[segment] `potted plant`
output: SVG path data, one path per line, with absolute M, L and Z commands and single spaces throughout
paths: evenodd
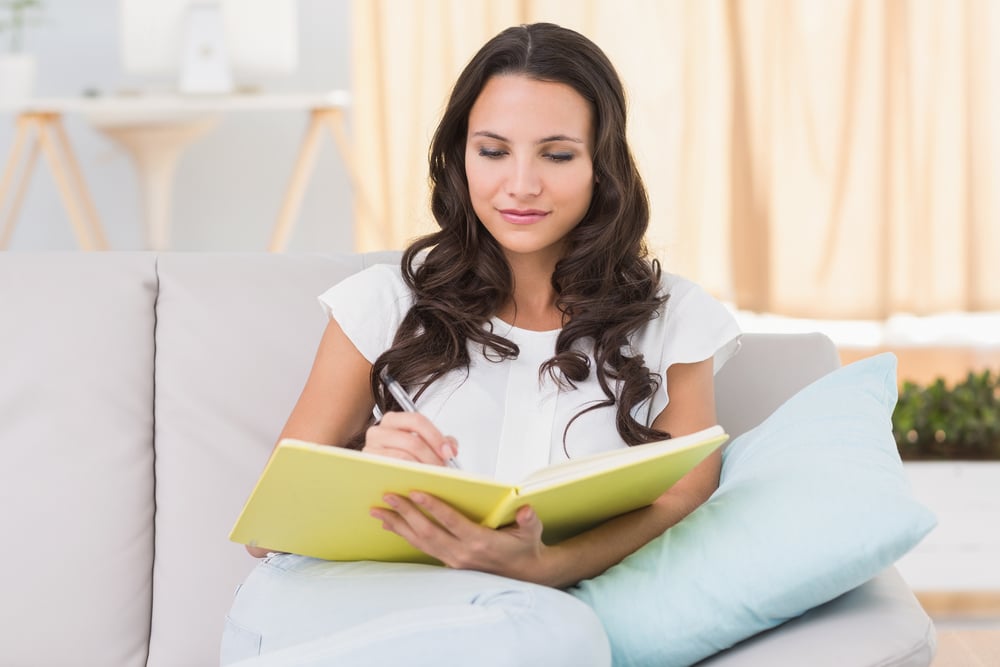
M 37 23 L 42 7 L 41 0 L 0 0 L 0 39 L 4 45 L 0 49 L 0 105 L 14 105 L 31 97 L 33 92 L 36 69 L 35 58 L 31 55 L 23 52 L 25 30 L 28 26 Z
M 941 377 L 925 387 L 909 381 L 904 382 L 893 416 L 893 431 L 901 457 L 906 460 L 1000 460 L 1000 373 L 995 374 L 988 369 L 979 373 L 969 372 L 965 379 L 949 388 Z

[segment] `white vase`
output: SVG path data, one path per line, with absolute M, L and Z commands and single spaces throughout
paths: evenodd
M 15 107 L 29 100 L 33 96 L 36 73 L 36 61 L 33 55 L 16 53 L 17 54 L 0 54 L 0 107 Z

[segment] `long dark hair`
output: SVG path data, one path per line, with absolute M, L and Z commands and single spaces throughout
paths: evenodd
M 660 271 L 657 261 L 649 261 L 643 239 L 649 220 L 648 196 L 626 140 L 626 103 L 621 81 L 603 51 L 577 32 L 551 24 L 540 23 L 508 28 L 486 43 L 460 74 L 430 147 L 431 209 L 440 230 L 415 241 L 402 255 L 402 274 L 416 300 L 399 327 L 393 343 L 373 364 L 370 385 L 381 410 L 398 409 L 379 379 L 384 370 L 417 394 L 452 370 L 468 368 L 470 343 L 493 360 L 517 357 L 518 346 L 493 332 L 490 320 L 511 297 L 514 279 L 501 248 L 478 219 L 471 203 L 465 167 L 465 153 L 470 110 L 488 80 L 495 76 L 516 75 L 569 85 L 590 104 L 596 140 L 593 149 L 594 186 L 590 208 L 567 238 L 565 256 L 556 264 L 552 279 L 563 321 L 553 357 L 543 364 L 539 373 L 549 373 L 564 389 L 572 389 L 594 372 L 606 399 L 582 411 L 617 405 L 616 428 L 629 446 L 669 436 L 633 419 L 629 410 L 652 397 L 660 381 L 629 346 L 629 335 L 648 322 L 666 298 L 659 294 Z M 593 352 L 593 369 L 587 353 Z

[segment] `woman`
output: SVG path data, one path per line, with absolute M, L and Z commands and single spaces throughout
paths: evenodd
M 573 31 L 544 23 L 507 29 L 484 45 L 459 76 L 431 146 L 432 211 L 441 229 L 409 246 L 399 267 L 376 266 L 336 285 L 320 298 L 331 316 L 307 383 L 281 435 L 437 465 L 455 457 L 464 469 L 509 480 L 562 459 L 693 432 L 714 424 L 713 372 L 738 346 L 738 330 L 727 311 L 689 281 L 663 273 L 647 257 L 642 240 L 648 224 L 648 200 L 626 140 L 624 95 L 618 76 L 600 48 Z M 541 542 L 542 525 L 529 506 L 519 509 L 515 525 L 496 530 L 481 527 L 428 494 L 388 495 L 372 516 L 446 567 L 380 563 L 332 563 L 291 555 L 270 555 L 250 576 L 235 599 L 223 644 L 223 663 L 262 653 L 259 664 L 490 664 L 609 664 L 608 642 L 594 613 L 562 589 L 601 573 L 673 525 L 709 497 L 717 486 L 721 459 L 717 451 L 649 507 L 614 519 L 557 545 Z M 414 397 L 421 412 L 402 412 L 382 383 L 385 373 L 397 378 Z M 247 548 L 261 558 L 267 549 Z

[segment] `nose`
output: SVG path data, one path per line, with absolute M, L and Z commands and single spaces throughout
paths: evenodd
M 542 191 L 542 183 L 537 167 L 532 159 L 516 159 L 508 162 L 510 169 L 507 180 L 507 194 L 512 197 L 519 198 L 537 197 Z

